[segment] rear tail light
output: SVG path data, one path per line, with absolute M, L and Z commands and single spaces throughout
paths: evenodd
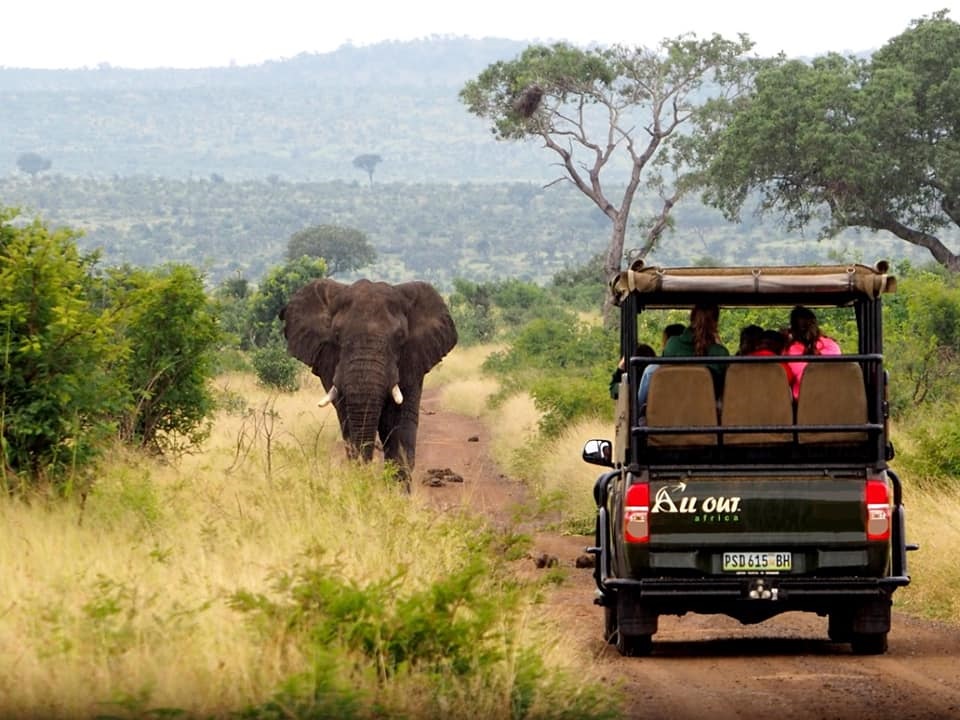
M 884 541 L 890 538 L 892 519 L 892 513 L 890 497 L 890 489 L 885 479 L 868 479 L 866 483 L 865 495 L 866 513 L 866 533 L 868 541 Z
M 632 484 L 627 490 L 624 511 L 624 540 L 629 543 L 645 543 L 649 541 L 649 484 L 641 482 Z

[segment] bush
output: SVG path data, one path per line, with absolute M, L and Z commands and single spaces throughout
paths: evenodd
M 92 286 L 91 273 L 97 256 L 80 256 L 75 243 L 76 234 L 66 228 L 51 231 L 38 220 L 26 225 L 15 224 L 16 211 L 0 209 L 0 351 L 2 355 L 2 383 L 0 387 L 0 422 L 3 450 L 0 485 L 10 490 L 15 484 L 50 479 L 65 489 L 75 476 L 73 471 L 81 470 L 97 457 L 100 443 L 112 432 L 111 421 L 122 406 L 122 387 L 115 382 L 114 368 L 120 361 L 124 351 L 114 340 L 108 317 L 96 312 L 88 297 Z
M 300 388 L 299 378 L 301 367 L 299 362 L 288 354 L 285 347 L 279 343 L 272 343 L 254 351 L 252 361 L 257 378 L 262 386 L 288 392 L 294 392 Z
M 910 450 L 900 454 L 899 458 L 908 474 L 915 478 L 925 478 L 927 483 L 934 482 L 939 478 L 953 478 L 960 476 L 960 402 L 954 401 L 929 407 L 923 415 L 916 417 L 907 430 L 910 438 Z
M 215 368 L 215 351 L 221 337 L 212 303 L 206 294 L 201 274 L 190 266 L 172 265 L 164 268 L 147 270 L 118 270 L 113 273 L 111 283 L 118 319 L 119 341 L 127 344 L 129 351 L 121 371 L 130 400 L 129 406 L 122 416 L 120 426 L 121 439 L 141 447 L 159 451 L 175 448 L 179 450 L 194 448 L 208 435 L 210 416 L 215 406 L 209 383 Z
M 567 375 L 563 376 L 549 375 L 536 381 L 530 391 L 536 407 L 542 414 L 539 423 L 539 429 L 542 435 L 548 438 L 556 438 L 576 419 L 589 416 L 594 416 L 612 419 L 613 405 L 610 401 L 607 391 L 608 377 L 599 377 L 595 374 L 592 378 L 579 375 Z

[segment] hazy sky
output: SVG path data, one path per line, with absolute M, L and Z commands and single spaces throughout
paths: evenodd
M 911 20 L 948 7 L 951 19 L 960 22 L 960 0 L 552 0 L 298 0 L 12 0 L 0 12 L 0 67 L 68 68 L 96 66 L 103 62 L 119 67 L 192 67 L 257 64 L 266 60 L 288 58 L 303 52 L 328 52 L 348 42 L 361 46 L 391 39 L 407 40 L 439 35 L 509 38 L 519 40 L 566 40 L 580 44 L 595 42 L 653 46 L 661 39 L 692 31 L 702 38 L 715 32 L 733 38 L 739 31 L 751 35 L 761 56 L 783 51 L 792 56 L 875 49 L 907 28 Z

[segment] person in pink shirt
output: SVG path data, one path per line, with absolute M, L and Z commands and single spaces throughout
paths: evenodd
M 812 310 L 803 306 L 795 306 L 791 312 L 790 319 L 790 333 L 791 339 L 784 351 L 783 355 L 841 355 L 841 349 L 835 340 L 821 333 L 816 316 Z M 803 373 L 807 362 L 788 362 L 787 366 L 794 398 L 798 398 Z

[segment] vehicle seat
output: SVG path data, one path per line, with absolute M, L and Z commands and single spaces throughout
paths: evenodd
M 858 363 L 852 362 L 810 363 L 804 368 L 797 404 L 797 424 L 861 424 L 867 422 L 867 402 L 862 370 Z M 802 443 L 849 443 L 866 441 L 866 432 L 837 432 L 811 432 L 799 433 L 798 440 Z
M 646 423 L 648 427 L 704 426 L 716 427 L 717 423 L 716 399 L 712 374 L 706 366 L 689 365 L 661 366 L 651 375 L 646 410 Z M 716 433 L 694 434 L 678 434 L 648 435 L 648 445 L 655 446 L 717 445 Z
M 755 425 L 793 425 L 793 398 L 785 370 L 780 363 L 730 364 L 726 372 L 721 415 L 721 425 L 725 427 L 737 427 Z M 792 442 L 793 434 L 789 432 L 759 432 L 755 433 L 731 433 L 723 435 L 723 444 L 728 445 L 786 443 Z

